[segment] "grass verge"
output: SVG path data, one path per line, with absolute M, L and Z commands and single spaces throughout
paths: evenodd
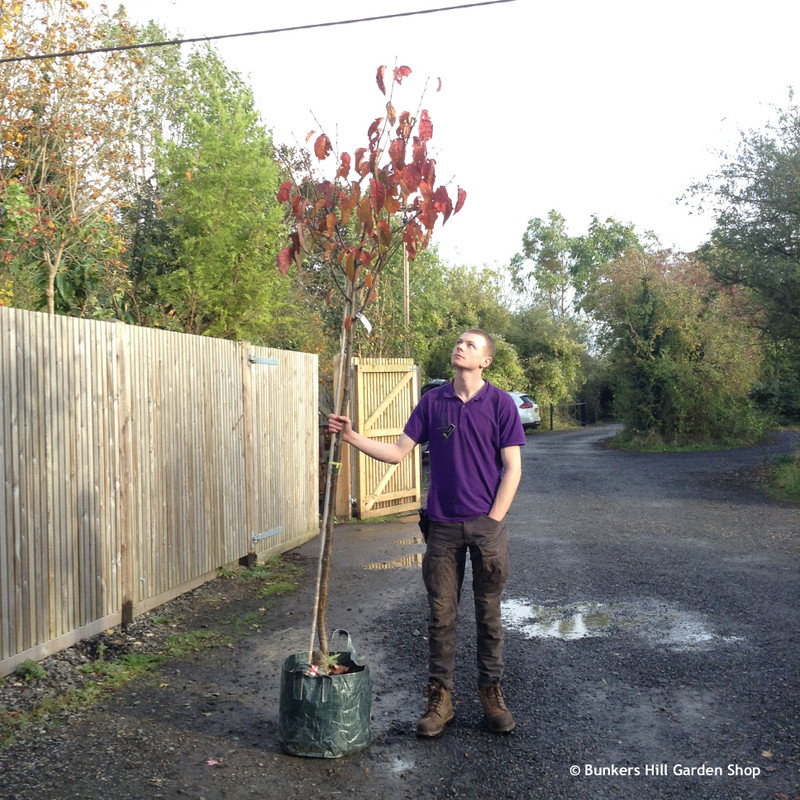
M 219 647 L 232 647 L 237 641 L 260 630 L 268 611 L 269 598 L 290 593 L 297 588 L 304 573 L 304 569 L 280 556 L 249 569 L 241 568 L 221 570 L 218 579 L 134 621 L 132 627 L 145 626 L 149 652 L 124 652 L 122 628 L 114 629 L 81 643 L 80 650 L 92 656 L 84 663 L 73 666 L 55 656 L 40 663 L 26 660 L 12 675 L 0 680 L 0 748 L 10 747 L 29 733 L 61 724 L 71 716 L 88 710 L 91 706 L 135 680 L 155 674 L 163 665 L 201 651 Z M 229 605 L 233 599 L 244 601 L 233 614 Z M 14 693 L 18 702 L 12 706 L 1 701 Z M 254 601 L 261 605 L 256 609 L 252 608 Z
M 779 458 L 770 476 L 770 495 L 776 499 L 791 502 L 800 503 L 800 454 Z

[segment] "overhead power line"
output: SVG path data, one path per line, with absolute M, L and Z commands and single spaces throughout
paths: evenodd
M 483 0 L 483 1 L 438 8 L 396 13 L 384 15 L 329 22 L 307 24 L 295 26 L 230 34 L 224 34 L 137 44 L 65 51 L 48 54 L 38 54 L 4 58 L 0 58 L 0 63 L 6 63 L 61 58 L 73 56 L 179 45 L 235 38 L 282 33 L 394 19 L 494 5 L 504 3 L 515 2 L 515 0 Z

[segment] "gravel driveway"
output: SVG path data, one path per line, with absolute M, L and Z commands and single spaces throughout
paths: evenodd
M 371 745 L 363 753 L 336 760 L 298 758 L 282 754 L 277 734 L 280 665 L 287 656 L 308 648 L 318 541 L 309 542 L 292 554 L 309 565 L 301 591 L 276 601 L 263 628 L 231 649 L 219 648 L 164 667 L 158 676 L 129 686 L 71 723 L 46 730 L 0 753 L 0 797 L 18 800 L 169 798 L 352 798 L 563 798 L 593 800 L 628 798 L 800 798 L 800 732 L 798 506 L 768 500 L 760 489 L 764 464 L 798 446 L 797 433 L 780 432 L 765 446 L 728 451 L 685 454 L 631 454 L 604 448 L 615 427 L 597 426 L 572 432 L 531 434 L 523 454 L 523 481 L 510 517 L 513 567 L 506 600 L 506 695 L 519 727 L 503 738 L 485 731 L 476 691 L 471 591 L 463 595 L 453 723 L 437 741 L 417 740 L 412 730 L 424 704 L 426 606 L 417 563 L 422 549 L 413 521 L 339 526 L 328 621 L 351 632 L 361 655 L 369 662 L 374 690 Z

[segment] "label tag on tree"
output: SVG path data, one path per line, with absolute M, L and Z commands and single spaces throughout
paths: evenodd
M 356 319 L 360 320 L 364 326 L 367 331 L 368 335 L 371 335 L 373 329 L 372 325 L 366 317 L 362 313 L 356 314 Z

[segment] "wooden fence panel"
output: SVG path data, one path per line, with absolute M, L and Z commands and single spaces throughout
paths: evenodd
M 257 361 L 250 364 L 253 422 L 249 429 L 259 433 L 253 443 L 255 455 L 254 468 L 255 514 L 252 531 L 255 552 L 262 558 L 281 551 L 293 537 L 292 531 L 301 530 L 318 532 L 319 518 L 318 464 L 319 442 L 318 380 L 315 356 L 299 360 L 294 354 L 270 348 L 250 347 L 250 355 Z M 307 455 L 304 459 L 292 458 L 294 453 Z
M 39 658 L 154 607 L 214 576 L 217 569 L 252 553 L 264 556 L 294 547 L 318 533 L 318 425 L 317 356 L 149 329 L 0 308 L 0 462 L 4 476 L 0 498 L 0 676 L 27 658 Z M 275 361 L 269 368 L 251 362 L 250 356 Z M 254 533 L 273 530 L 270 536 L 256 540 Z

